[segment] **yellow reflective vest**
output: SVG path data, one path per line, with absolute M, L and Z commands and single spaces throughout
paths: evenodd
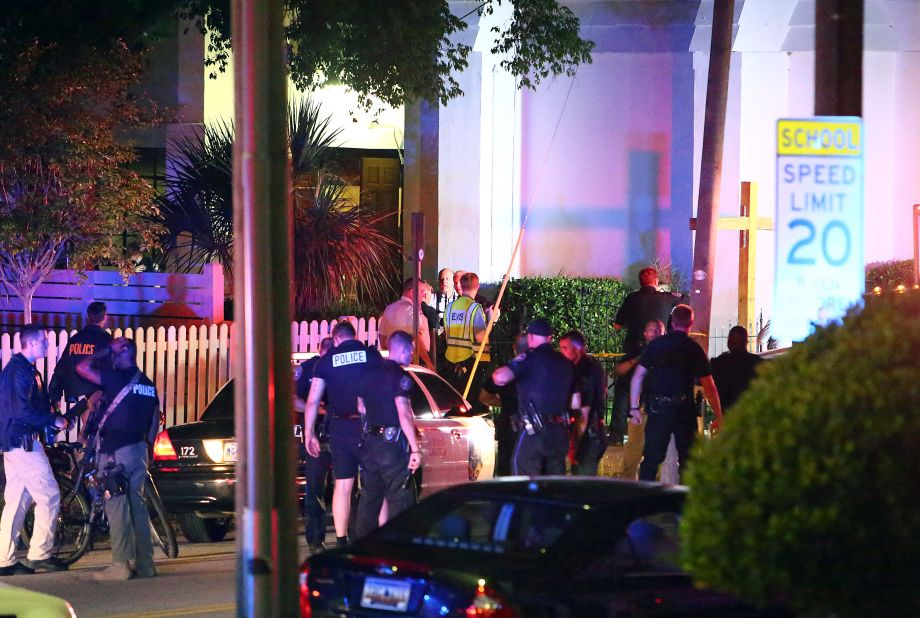
M 446 341 L 447 345 L 445 353 L 446 360 L 452 363 L 460 363 L 474 356 L 478 348 L 474 334 L 474 321 L 478 313 L 485 323 L 485 315 L 482 305 L 467 296 L 460 296 L 448 305 L 444 318 Z M 488 342 L 486 343 L 481 360 L 487 363 L 490 359 Z

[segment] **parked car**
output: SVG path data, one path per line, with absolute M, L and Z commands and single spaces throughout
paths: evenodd
M 234 510 L 235 468 L 237 444 L 234 438 L 234 390 L 232 380 L 220 390 L 204 411 L 200 421 L 172 427 L 160 433 L 155 442 L 151 470 L 167 511 L 176 514 L 182 532 L 192 542 L 221 541 L 231 527 Z M 424 463 L 415 478 L 422 496 L 452 485 L 492 477 L 494 466 L 494 426 L 485 417 L 472 414 L 470 404 L 437 374 L 420 366 L 410 366 L 408 371 L 414 382 L 411 397 Z M 302 469 L 297 476 L 297 491 L 302 498 L 305 481 Z M 302 440 L 302 426 L 294 425 L 293 439 Z
M 724 594 L 697 589 L 676 564 L 680 541 L 677 531 L 687 488 L 590 477 L 515 477 L 453 487 L 431 496 L 347 548 L 334 549 L 311 556 L 301 567 L 300 586 L 302 617 L 377 617 L 391 615 L 430 617 L 537 618 L 541 617 L 728 616 L 770 616 Z

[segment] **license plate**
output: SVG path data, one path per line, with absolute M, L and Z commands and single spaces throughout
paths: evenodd
M 235 462 L 237 458 L 237 444 L 234 442 L 224 442 L 224 462 Z
M 373 578 L 366 578 L 361 599 L 361 606 L 365 608 L 403 612 L 408 609 L 411 587 L 411 583 L 397 580 Z

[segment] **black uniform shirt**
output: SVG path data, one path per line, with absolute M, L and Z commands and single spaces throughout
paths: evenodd
M 639 290 L 627 295 L 615 318 L 615 322 L 625 327 L 627 332 L 624 344 L 624 352 L 634 352 L 638 350 L 643 340 L 645 326 L 652 320 L 659 320 L 667 326 L 672 309 L 684 300 L 683 295 L 667 292 L 660 292 L 653 286 L 644 286 Z
M 70 400 L 89 395 L 98 390 L 97 386 L 81 378 L 75 371 L 76 364 L 85 357 L 91 356 L 96 352 L 109 346 L 112 341 L 112 336 L 100 326 L 91 324 L 76 333 L 70 338 L 66 347 L 56 365 L 49 387 L 50 400 L 56 402 L 64 395 Z
M 674 331 L 651 341 L 640 359 L 639 363 L 649 371 L 645 379 L 643 392 L 651 397 L 660 396 L 674 396 L 685 395 L 692 396 L 694 381 L 698 378 L 708 376 L 712 373 L 707 355 L 698 344 L 688 337 L 687 333 L 680 331 Z
M 392 360 L 386 359 L 371 366 L 365 371 L 360 384 L 359 394 L 364 401 L 366 412 L 366 421 L 369 426 L 399 426 L 398 412 L 395 402 L 395 398 L 400 397 L 410 398 L 413 383 L 412 379 L 398 363 Z
M 585 355 L 574 368 L 575 384 L 581 398 L 581 407 L 591 407 L 589 418 L 589 422 L 595 422 L 599 419 L 604 419 L 607 394 L 607 379 L 606 372 L 600 362 L 593 356 Z
M 315 356 L 306 360 L 295 368 L 295 389 L 297 397 L 305 401 L 308 399 L 312 381 L 316 367 L 321 357 Z M 314 435 L 319 436 L 324 436 L 325 432 L 319 430 L 325 421 L 325 409 L 320 406 L 314 426 Z M 325 405 L 328 403 L 328 388 L 323 394 L 322 401 Z
M 755 373 L 757 365 L 763 362 L 762 358 L 745 350 L 726 352 L 712 360 L 712 373 L 719 395 L 723 411 L 732 406 L 747 387 Z
M 112 453 L 119 448 L 140 442 L 152 440 L 159 422 L 159 401 L 155 386 L 142 372 L 140 377 L 116 408 L 109 416 L 101 430 L 101 453 Z M 120 369 L 105 367 L 101 368 L 100 375 L 102 380 L 103 402 L 99 413 L 103 415 L 125 385 L 129 383 L 139 369 L 135 367 Z
M 327 413 L 334 417 L 349 417 L 357 414 L 357 403 L 358 391 L 362 375 L 369 366 L 382 359 L 377 349 L 367 347 L 357 340 L 346 340 L 331 350 L 318 361 L 313 373 L 314 377 L 321 379 L 325 382 L 325 391 L 328 395 Z
M 520 360 L 514 359 L 507 364 L 514 375 L 517 385 L 518 395 L 522 407 L 527 400 L 532 402 L 539 413 L 545 417 L 551 417 L 567 415 L 573 390 L 574 372 L 573 365 L 559 352 L 553 349 L 552 344 L 547 343 L 528 351 Z

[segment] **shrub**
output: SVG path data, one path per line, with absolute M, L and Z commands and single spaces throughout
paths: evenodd
M 622 335 L 613 331 L 611 323 L 626 294 L 632 290 L 621 281 L 613 278 L 585 278 L 557 276 L 553 277 L 528 277 L 510 280 L 502 302 L 501 316 L 495 326 L 492 339 L 496 360 L 504 361 L 514 337 L 533 317 L 544 317 L 552 323 L 557 336 L 572 328 L 584 331 L 590 352 L 620 352 L 622 347 Z
M 909 286 L 914 282 L 914 264 L 912 259 L 906 260 L 897 260 L 873 263 L 866 266 L 866 291 L 868 292 L 876 287 L 880 287 L 884 290 L 889 290 L 903 284 Z
M 916 488 L 920 472 L 920 363 L 920 293 L 871 298 L 863 311 L 852 310 L 842 324 L 821 329 L 780 359 L 768 362 L 728 416 L 723 436 L 698 447 L 687 478 L 692 487 L 683 519 L 684 564 L 700 583 L 728 591 L 760 604 L 783 600 L 805 615 L 867 616 L 872 615 L 917 615 L 920 610 L 917 583 L 920 579 L 920 493 Z

